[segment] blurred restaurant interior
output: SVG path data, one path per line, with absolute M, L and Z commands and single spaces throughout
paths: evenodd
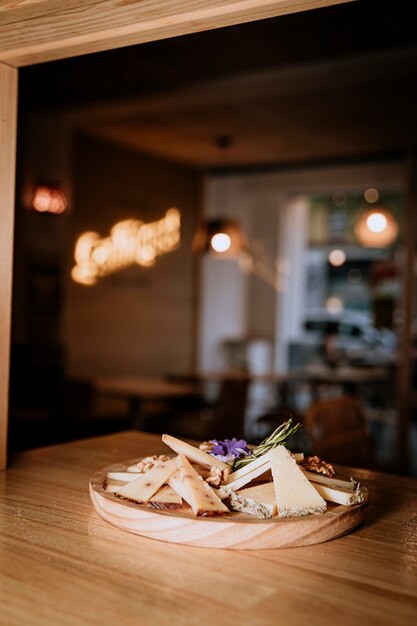
M 417 167 L 415 158 L 417 95 L 417 40 L 411 5 L 391 13 L 378 11 L 378 3 L 354 2 L 20 69 L 9 426 L 9 452 L 128 429 L 167 432 L 196 440 L 241 436 L 256 444 L 289 416 L 303 424 L 293 443 L 332 461 L 417 476 L 417 283 L 416 267 Z

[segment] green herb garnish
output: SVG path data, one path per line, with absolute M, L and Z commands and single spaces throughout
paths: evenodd
M 236 458 L 233 464 L 233 471 L 234 471 L 243 467 L 260 457 L 276 446 L 284 444 L 287 439 L 298 431 L 301 426 L 299 423 L 292 425 L 292 418 L 282 424 L 270 435 L 261 442 L 257 447 L 253 449 L 252 454 L 243 456 L 239 458 Z

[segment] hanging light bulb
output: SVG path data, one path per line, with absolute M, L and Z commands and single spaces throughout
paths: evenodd
M 398 235 L 399 229 L 396 221 L 390 211 L 382 207 L 376 207 L 363 212 L 355 227 L 355 234 L 358 240 L 363 246 L 370 247 L 386 247 L 394 243 Z
M 202 221 L 197 229 L 193 239 L 192 248 L 193 252 L 197 254 L 202 254 L 208 252 L 216 256 L 229 257 L 235 257 L 242 253 L 246 248 L 246 239 L 240 226 L 237 220 L 229 218 L 217 218 Z
M 231 238 L 228 234 L 221 232 L 223 233 L 218 233 L 213 236 L 210 241 L 211 248 L 216 252 L 221 253 L 226 252 L 230 249 L 231 245 Z
M 227 180 L 225 181 L 223 197 L 216 202 L 216 208 L 220 208 L 224 212 L 224 216 L 213 218 L 209 217 L 203 220 L 198 227 L 195 233 L 192 245 L 193 252 L 200 254 L 207 252 L 214 256 L 224 258 L 235 258 L 243 253 L 247 247 L 246 239 L 238 220 L 227 216 L 228 202 L 229 204 Z M 218 162 L 224 166 L 228 160 L 228 151 L 232 144 L 231 138 L 227 135 L 220 135 L 215 138 L 214 143 L 219 151 Z

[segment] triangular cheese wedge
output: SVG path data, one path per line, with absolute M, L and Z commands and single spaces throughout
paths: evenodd
M 194 515 L 199 516 L 209 516 L 222 515 L 228 512 L 227 508 L 213 490 L 198 474 L 188 461 L 182 454 L 177 457 L 178 472 L 170 477 L 169 484 L 192 508 Z
M 253 501 L 262 505 L 269 511 L 271 517 L 277 514 L 277 508 L 275 492 L 273 483 L 269 482 L 244 489 L 238 491 L 238 495 L 250 501 Z
M 227 485 L 220 488 L 217 492 L 218 494 L 231 510 L 249 514 L 261 519 L 268 519 L 276 515 L 277 511 L 274 488 L 272 483 L 265 484 L 256 486 L 236 492 Z
M 279 445 L 270 451 L 270 456 L 272 475 L 279 517 L 294 517 L 303 516 L 314 513 L 322 513 L 326 510 L 327 506 L 324 500 L 314 488 L 292 457 L 290 453 L 283 445 Z
M 154 508 L 164 510 L 170 510 L 180 508 L 182 504 L 182 499 L 169 485 L 165 485 L 149 500 L 148 505 Z
M 145 473 L 139 475 L 136 479 L 119 489 L 116 493 L 116 495 L 138 503 L 147 503 L 152 496 L 158 491 L 161 486 L 167 482 L 171 475 L 178 470 L 175 458 L 153 467 Z

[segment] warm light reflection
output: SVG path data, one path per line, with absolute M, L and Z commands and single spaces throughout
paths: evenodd
M 371 232 L 376 233 L 381 233 L 387 229 L 388 223 L 387 219 L 381 212 L 375 212 L 370 214 L 366 221 L 368 227 Z
M 231 237 L 225 233 L 216 233 L 211 239 L 210 244 L 214 251 L 221 253 L 229 250 L 231 246 Z
M 335 314 L 335 315 L 339 313 L 343 310 L 343 303 L 342 301 L 339 297 L 333 296 L 327 299 L 325 306 L 327 311 L 331 314 Z
M 177 209 L 173 208 L 167 211 L 165 216 L 160 220 L 146 224 L 139 220 L 130 219 L 118 223 L 112 227 L 109 237 L 101 239 L 99 234 L 94 232 L 83 233 L 77 240 L 74 255 L 76 262 L 71 274 L 74 281 L 86 285 L 92 285 L 96 283 L 98 278 L 133 265 L 151 266 L 155 263 L 156 257 L 174 250 L 180 242 L 180 232 L 181 218 L 180 213 Z
M 363 213 L 356 224 L 355 229 L 355 234 L 360 244 L 369 247 L 385 247 L 393 244 L 397 238 L 399 231 L 398 225 L 391 212 L 382 207 L 368 210 Z
M 46 186 L 40 186 L 35 191 L 32 201 L 32 207 L 37 211 L 43 213 L 62 214 L 66 209 L 68 205 L 67 199 L 64 192 L 60 189 Z
M 369 203 L 374 203 L 378 201 L 380 196 L 379 191 L 375 188 L 369 188 L 365 190 L 364 195 L 365 200 Z
M 346 261 L 346 254 L 343 250 L 337 249 L 331 250 L 328 256 L 328 260 L 331 265 L 335 267 L 339 267 L 343 265 Z

